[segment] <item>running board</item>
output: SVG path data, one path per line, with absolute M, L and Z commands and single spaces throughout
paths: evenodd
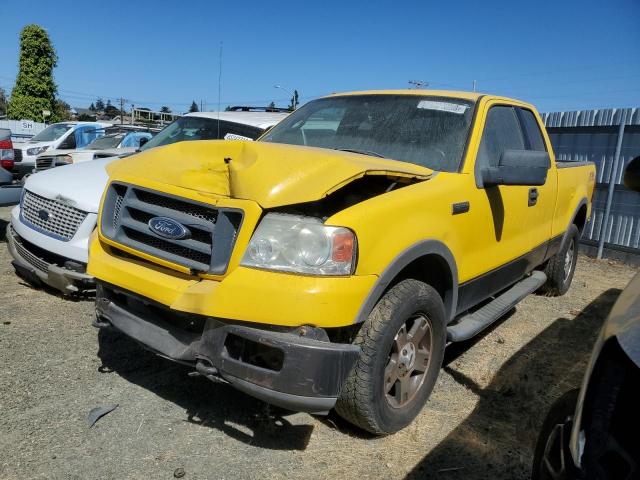
M 538 271 L 534 271 L 530 276 L 522 280 L 514 285 L 499 296 L 473 313 L 467 314 L 459 318 L 455 324 L 447 327 L 447 341 L 452 342 L 458 342 L 467 340 L 474 336 L 489 326 L 505 314 L 525 297 L 538 289 L 546 282 L 547 278 L 544 272 Z

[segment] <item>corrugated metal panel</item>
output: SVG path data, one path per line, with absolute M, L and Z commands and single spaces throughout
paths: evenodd
M 541 114 L 547 128 L 554 127 L 582 127 L 605 126 L 616 126 L 620 124 L 621 117 L 624 118 L 626 125 L 640 125 L 640 108 L 625 108 L 621 109 L 610 109 L 588 110 L 561 112 L 553 112 Z
M 594 195 L 592 216 L 586 227 L 583 239 L 594 242 L 599 242 L 605 211 L 609 179 L 613 178 L 615 184 L 612 206 L 603 233 L 606 246 L 637 250 L 640 255 L 640 194 L 627 189 L 621 184 L 626 165 L 634 158 L 640 155 L 640 108 L 626 108 L 547 113 L 542 115 L 558 160 L 569 161 L 593 161 L 596 166 L 596 190 Z M 612 176 L 618 132 L 618 125 L 622 118 L 626 124 L 618 168 Z

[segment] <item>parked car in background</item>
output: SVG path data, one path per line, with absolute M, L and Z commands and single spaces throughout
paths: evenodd
M 47 151 L 37 156 L 34 173 L 51 168 L 59 166 L 90 161 L 98 158 L 117 157 L 133 153 L 154 136 L 146 127 L 120 126 L 114 126 L 101 129 L 103 134 L 81 149 L 71 150 L 56 149 Z
M 14 209 L 7 233 L 9 251 L 14 258 L 13 265 L 18 274 L 36 284 L 44 283 L 57 289 L 67 295 L 94 289 L 93 277 L 86 274 L 87 252 L 89 238 L 96 225 L 99 202 L 108 179 L 105 167 L 119 157 L 111 157 L 50 169 L 30 176 L 25 183 L 25 191 L 20 205 Z M 147 151 L 155 147 L 183 141 L 225 138 L 255 139 L 267 129 L 286 117 L 286 113 L 272 112 L 238 111 L 234 112 L 198 112 L 188 114 L 171 123 L 141 147 L 140 151 Z
M 466 92 L 401 90 L 337 94 L 307 103 L 254 142 L 187 142 L 147 151 L 108 165 L 109 183 L 103 196 L 97 235 L 92 236 L 88 273 L 96 276 L 96 327 L 117 329 L 166 358 L 192 366 L 196 375 L 223 381 L 248 394 L 287 409 L 321 414 L 333 408 L 352 424 L 375 434 L 391 434 L 409 425 L 421 411 L 439 376 L 446 343 L 466 341 L 499 319 L 527 295 L 541 288 L 551 295 L 562 295 L 569 289 L 575 269 L 579 236 L 589 216 L 596 174 L 593 163 L 557 162 L 542 122 L 533 105 L 502 97 Z
M 12 205 L 18 203 L 22 187 L 13 181 L 13 176 L 11 172 L 14 164 L 14 157 L 13 146 L 11 138 L 11 131 L 8 129 L 0 128 L 0 206 Z
M 103 128 L 112 124 L 97 122 L 61 122 L 50 125 L 26 142 L 14 144 L 14 166 L 12 171 L 17 179 L 32 173 L 36 165 L 36 157 L 48 149 L 67 150 L 74 150 L 84 147 L 98 137 L 104 134 Z
M 532 476 L 532 480 L 617 479 L 640 479 L 640 442 L 637 437 L 640 426 L 640 274 L 637 274 L 621 294 L 605 322 L 594 348 L 581 389 L 569 391 L 558 400 L 551 409 L 544 423 L 536 446 Z M 629 188 L 640 193 L 640 156 L 628 163 L 623 183 Z

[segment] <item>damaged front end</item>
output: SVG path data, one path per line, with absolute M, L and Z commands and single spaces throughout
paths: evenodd
M 287 409 L 312 413 L 326 413 L 334 406 L 346 379 L 359 355 L 359 347 L 349 344 L 331 343 L 325 330 L 308 326 L 293 328 L 258 328 L 237 322 L 226 322 L 221 319 L 179 313 L 107 284 L 98 283 L 96 299 L 96 319 L 93 326 L 100 328 L 115 328 L 162 357 L 194 367 L 196 373 L 212 380 L 224 380 L 239 390 L 267 402 Z

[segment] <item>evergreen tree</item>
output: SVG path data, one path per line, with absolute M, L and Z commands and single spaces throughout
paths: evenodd
M 167 106 L 162 106 L 160 110 L 160 112 L 165 113 L 171 113 L 171 111 L 169 107 Z
M 189 112 L 197 112 L 199 111 L 198 106 L 194 100 L 191 105 L 189 109 Z
M 99 97 L 95 103 L 96 112 L 97 111 L 104 111 L 105 107 L 105 105 L 102 99 L 100 98 Z
M 47 119 L 53 122 L 59 120 L 56 116 L 56 95 L 57 89 L 53 77 L 53 70 L 57 63 L 57 56 L 46 31 L 38 25 L 32 24 L 24 27 L 21 32 L 20 39 L 19 70 L 7 110 L 7 116 L 11 119 L 25 119 L 42 120 L 42 110 L 49 110 L 52 116 Z
M 94 111 L 96 111 L 96 107 L 93 102 L 92 102 L 90 106 L 89 105 L 89 110 L 96 112 Z

